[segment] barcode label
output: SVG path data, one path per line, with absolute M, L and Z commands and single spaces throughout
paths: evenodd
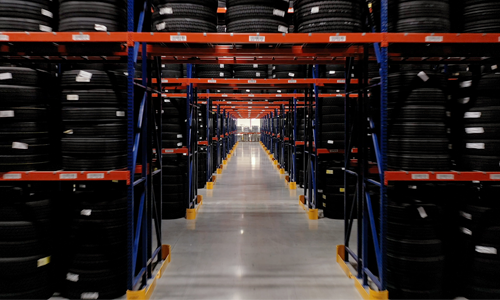
M 454 180 L 455 178 L 453 174 L 439 174 L 435 177 L 439 180 Z
M 79 99 L 79 95 L 67 95 L 67 97 L 66 97 L 68 101 L 78 101 Z
M 500 180 L 500 174 L 490 174 L 490 179 L 495 180 Z
M 330 36 L 329 41 L 332 42 L 346 42 L 346 36 Z
M 217 83 L 217 80 L 209 80 L 206 82 L 211 83 Z
M 179 35 L 172 35 L 171 37 L 170 35 L 170 40 L 174 42 L 183 42 L 187 41 L 187 36 Z
M 77 174 L 76 173 L 73 173 L 69 174 L 61 174 L 59 175 L 59 179 L 75 179 L 77 178 Z
M 258 81 L 254 80 L 248 80 L 248 83 L 255 83 Z
M 73 35 L 72 38 L 75 41 L 89 41 L 90 39 L 90 35 L 78 34 L 77 35 Z
M 175 151 L 173 150 L 165 150 L 162 152 L 167 153 L 172 153 Z
M 87 179 L 104 179 L 105 175 L 104 173 L 90 173 L 92 174 L 87 174 Z
M 429 179 L 429 174 L 412 174 L 411 178 L 415 180 L 424 180 Z
M 42 267 L 49 264 L 51 260 L 51 258 L 49 255 L 48 257 L 42 258 L 37 261 L 37 267 Z
M 0 41 L 9 41 L 9 39 L 10 39 L 8 35 L 1 35 L 0 33 Z
M 297 81 L 295 80 L 288 80 L 288 83 L 297 83 Z
M 443 42 L 443 36 L 427 36 L 426 38 L 425 36 L 425 41 L 428 42 Z
M 265 36 L 250 36 L 249 39 L 250 42 L 265 42 Z
M 22 175 L 20 174 L 4 174 L 3 177 L 3 179 L 12 180 L 17 179 L 21 179 L 22 177 Z

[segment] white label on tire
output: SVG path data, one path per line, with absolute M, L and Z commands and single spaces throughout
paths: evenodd
M 220 68 L 223 69 L 225 65 L 224 64 L 220 64 Z
M 475 251 L 479 253 L 486 254 L 497 255 L 497 249 L 492 247 L 478 246 L 476 246 L 475 249 Z
M 261 73 L 260 72 L 256 72 L 256 77 L 261 77 Z
M 67 95 L 67 100 L 70 101 L 78 101 L 79 99 L 79 95 Z
M 67 272 L 66 279 L 67 280 L 73 282 L 78 282 L 79 280 L 79 276 L 78 274 L 68 273 Z
M 288 33 L 288 27 L 280 25 L 278 27 L 278 31 L 284 33 Z
M 295 73 L 289 73 L 287 74 L 291 77 L 295 77 Z
M 483 127 L 468 127 L 470 128 L 465 128 L 465 132 L 468 134 L 481 134 L 485 132 Z
M 336 74 L 336 71 L 329 71 L 329 74 Z
M 469 220 L 472 220 L 472 215 L 468 213 L 461 211 L 460 210 L 460 215 L 465 218 Z
M 472 84 L 472 80 L 467 80 L 469 81 L 464 81 L 460 83 L 460 87 L 462 88 L 466 88 L 471 86 Z
M 260 66 L 257 64 L 253 64 L 253 68 L 258 68 Z
M 29 145 L 25 143 L 17 142 L 13 142 L 12 145 L 12 149 L 14 149 L 27 150 L 29 147 Z
M 285 11 L 280 10 L 276 9 L 273 10 L 273 15 L 280 16 L 280 17 L 284 17 L 285 15 Z
M 76 82 L 90 82 L 92 77 L 92 73 L 81 70 L 80 70 L 77 76 L 76 77 Z
M 326 170 L 326 174 L 332 175 L 333 173 L 334 175 L 334 170 Z
M 491 68 L 491 70 L 495 70 L 499 67 L 496 65 L 492 65 Z
M 8 110 L 4 111 L 0 111 L 0 118 L 5 118 L 14 117 L 15 115 L 15 114 L 14 110 Z
M 8 35 L 4 35 L 0 34 L 0 41 L 9 41 L 9 39 L 10 39 Z
M 423 71 L 419 72 L 417 75 L 421 80 L 425 82 L 429 80 L 431 78 Z
M 179 147 L 183 146 L 182 145 L 181 141 L 180 143 L 177 143 L 178 148 Z
M 87 179 L 103 179 L 105 178 L 105 174 L 103 173 L 89 173 L 91 174 L 87 174 Z
M 81 299 L 99 299 L 99 293 L 97 292 L 86 292 L 81 294 Z
M 224 77 L 224 73 L 222 72 L 220 72 L 219 76 L 222 77 Z
M 41 9 L 41 14 L 50 18 L 53 18 L 53 13 L 45 9 Z
M 265 42 L 265 36 L 250 36 L 249 39 L 250 42 Z
M 178 134 L 177 137 L 178 138 L 182 138 L 184 136 L 182 134 Z
M 462 227 L 461 230 L 464 234 L 469 235 L 473 236 L 472 235 L 472 231 L 470 229 Z
M 424 208 L 422 207 L 418 207 L 417 209 L 419 213 L 421 218 L 424 219 L 428 217 L 428 216 Z
M 49 264 L 51 260 L 51 256 L 46 257 L 42 258 L 37 261 L 37 268 L 45 266 Z
M 334 144 L 334 141 L 332 140 L 328 140 L 327 143 L 330 144 Z
M 85 216 L 91 216 L 92 212 L 92 210 L 90 209 L 83 209 L 80 214 L 80 215 Z
M 107 31 L 107 27 L 104 25 L 99 24 L 95 24 L 94 27 L 95 30 L 98 31 L 105 32 Z
M 52 28 L 48 26 L 43 25 L 39 25 L 39 30 L 43 32 L 52 32 Z
M 482 113 L 480 112 L 467 112 L 464 114 L 464 118 L 468 119 L 479 118 L 481 117 Z
M 312 7 L 311 10 L 311 14 L 314 14 L 319 13 L 320 7 L 318 6 L 314 7 Z
M 61 174 L 59 175 L 59 179 L 77 179 L 77 175 L 76 173 L 72 173 L 70 174 Z
M 164 7 L 159 9 L 161 10 L 159 11 L 160 15 L 171 14 L 173 14 L 173 9 L 170 7 Z
M 6 80 L 13 79 L 12 73 L 0 73 L 0 80 Z
M 116 114 L 117 117 L 125 117 L 125 112 L 123 111 L 117 111 Z
M 429 179 L 429 174 L 412 174 L 412 176 L 411 176 L 413 180 L 425 180 Z
M 156 28 L 158 31 L 163 30 L 166 28 L 166 24 L 165 22 L 161 22 L 163 23 L 156 24 Z M 171 37 L 172 39 L 172 36 Z
M 485 143 L 466 143 L 466 148 L 469 149 L 478 149 L 482 150 L 485 149 Z
M 6 174 L 1 178 L 6 179 L 21 179 L 22 177 L 22 175 L 20 174 Z

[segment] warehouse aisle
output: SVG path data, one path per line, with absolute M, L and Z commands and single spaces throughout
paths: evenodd
M 298 203 L 298 196 L 289 190 L 259 143 L 240 143 L 223 174 L 219 176 L 213 192 L 202 190 L 204 202 L 195 221 L 189 221 L 184 219 L 163 221 L 164 243 L 173 245 L 172 261 L 159 281 L 152 299 L 229 299 L 233 300 L 282 299 L 361 299 L 354 287 L 353 282 L 347 278 L 335 261 L 336 244 L 343 244 L 343 221 L 325 219 L 310 221 Z

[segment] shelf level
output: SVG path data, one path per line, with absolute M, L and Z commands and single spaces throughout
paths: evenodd
M 432 172 L 410 171 L 407 172 L 403 171 L 386 171 L 385 174 L 385 185 L 387 185 L 392 181 L 500 181 L 500 172 L 457 172 L 453 171 L 445 172 Z

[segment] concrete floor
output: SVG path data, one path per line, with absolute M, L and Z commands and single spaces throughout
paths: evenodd
M 335 261 L 336 245 L 343 244 L 343 221 L 324 219 L 317 221 L 308 220 L 307 215 L 298 203 L 298 194 L 301 190 L 289 191 L 283 178 L 271 162 L 259 143 L 240 143 L 223 174 L 219 176 L 213 191 L 200 190 L 205 199 L 196 220 L 190 221 L 184 219 L 163 221 L 163 243 L 172 245 L 172 261 L 159 281 L 151 299 L 229 299 L 233 300 L 282 299 L 362 299 L 355 289 L 352 280 L 348 279 Z

